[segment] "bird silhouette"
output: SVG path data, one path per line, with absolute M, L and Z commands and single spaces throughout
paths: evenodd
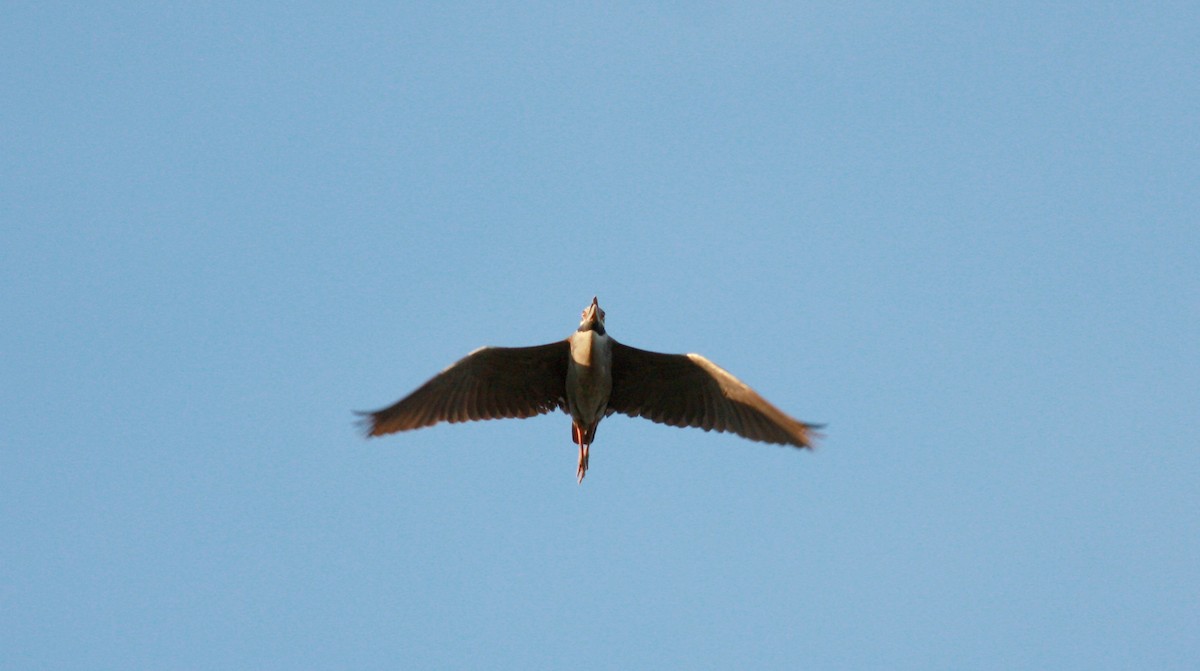
M 369 437 L 430 426 L 443 421 L 452 423 L 503 418 L 526 418 L 561 409 L 572 417 L 572 440 L 578 447 L 577 479 L 581 483 L 587 471 L 590 448 L 601 420 L 615 412 L 668 425 L 734 433 L 754 441 L 810 448 L 818 425 L 796 420 L 774 406 L 737 378 L 699 354 L 664 354 L 622 345 L 605 332 L 605 314 L 595 297 L 584 310 L 577 330 L 564 340 L 531 347 L 481 347 L 451 365 L 395 404 L 362 414 Z

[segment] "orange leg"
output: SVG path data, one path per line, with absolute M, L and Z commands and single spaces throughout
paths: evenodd
M 578 425 L 572 424 L 572 439 L 579 447 L 579 457 L 577 471 L 577 478 L 580 485 L 585 476 L 588 466 L 589 449 L 591 445 L 584 443 L 584 432 Z
M 585 444 L 580 447 L 579 464 L 577 470 L 577 478 L 579 483 L 581 484 L 588 468 L 589 454 L 590 445 Z

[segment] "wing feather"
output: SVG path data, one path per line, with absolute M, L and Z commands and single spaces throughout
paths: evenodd
M 701 428 L 706 431 L 731 432 L 751 440 L 806 448 L 811 447 L 816 425 L 796 420 L 777 408 L 731 374 L 699 354 L 663 354 L 630 347 L 613 341 L 613 383 L 608 410 L 673 426 Z
M 565 382 L 569 345 L 565 340 L 540 346 L 516 348 L 488 347 L 477 349 L 447 368 L 410 394 L 388 407 L 362 414 L 368 435 L 375 436 L 425 427 L 444 421 L 452 423 L 510 417 L 526 418 L 565 407 Z

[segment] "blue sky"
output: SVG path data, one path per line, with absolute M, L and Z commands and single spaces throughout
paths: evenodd
M 188 6 L 6 4 L 0 15 L 0 534 L 0 667 L 28 669 L 389 668 L 1193 668 L 1200 655 L 1200 105 L 1200 13 L 1194 4 L 796 5 L 392 4 L 216 3 Z M 599 295 L 614 338 L 650 350 L 704 353 L 798 418 L 830 424 L 818 450 L 807 453 L 615 416 L 601 426 L 585 484 L 578 486 L 567 416 L 440 427 L 364 441 L 350 411 L 389 404 L 477 345 L 535 345 L 567 336 L 592 295 Z

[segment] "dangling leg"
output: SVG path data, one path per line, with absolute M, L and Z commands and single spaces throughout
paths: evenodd
M 588 464 L 590 445 L 595 436 L 596 426 L 594 423 L 590 429 L 585 429 L 573 422 L 572 427 L 572 439 L 579 447 L 579 458 L 577 472 L 577 479 L 580 484 L 585 476 L 588 468 Z
M 579 463 L 577 474 L 578 482 L 581 484 L 588 468 L 589 452 L 590 445 L 586 443 L 580 446 Z
M 578 425 L 573 423 L 572 426 L 572 441 L 579 446 L 579 452 L 577 472 L 577 479 L 580 484 L 585 475 L 587 467 L 587 453 L 584 441 L 584 435 L 582 430 Z

